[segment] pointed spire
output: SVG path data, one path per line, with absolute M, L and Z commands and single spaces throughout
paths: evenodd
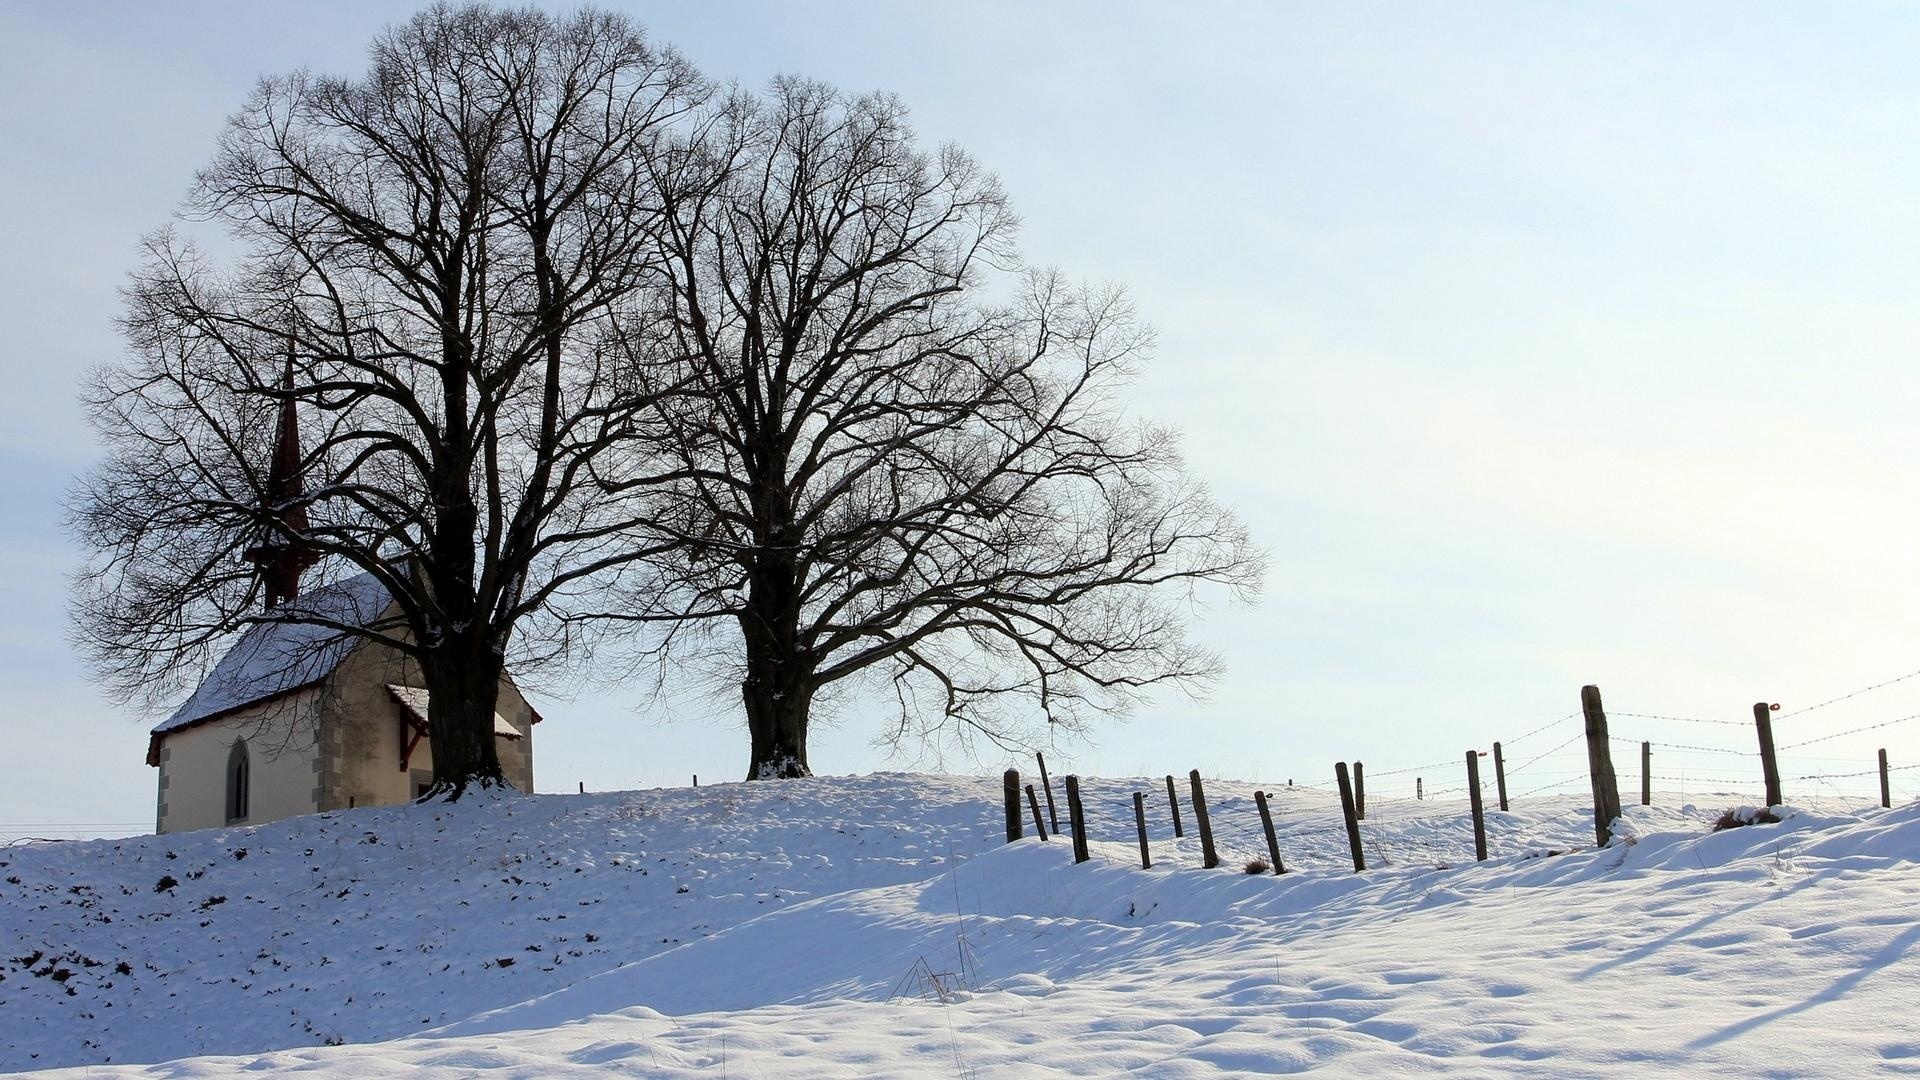
M 298 539 L 309 525 L 305 506 L 299 501 L 304 492 L 303 460 L 294 387 L 294 344 L 290 335 L 281 389 L 282 397 L 266 490 L 266 511 L 278 523 L 260 543 L 246 552 L 246 557 L 258 567 L 265 587 L 265 604 L 270 610 L 298 598 L 301 573 L 317 559 Z

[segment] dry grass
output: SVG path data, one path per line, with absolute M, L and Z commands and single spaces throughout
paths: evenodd
M 1726 810 L 1713 824 L 1712 831 L 1718 832 L 1726 829 L 1757 824 L 1778 823 L 1781 819 L 1767 808 L 1757 808 L 1744 807 Z

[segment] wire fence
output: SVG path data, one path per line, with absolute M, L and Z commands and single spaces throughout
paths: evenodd
M 1755 721 L 1648 710 L 1608 709 L 1605 714 L 1617 733 L 1609 734 L 1609 744 L 1644 750 L 1644 755 L 1615 751 L 1618 786 L 1634 794 L 1656 785 L 1665 793 L 1686 796 L 1724 795 L 1758 800 L 1764 797 L 1765 785 Z M 1770 719 L 1784 738 L 1774 746 L 1782 785 L 1799 785 L 1799 789 L 1782 793 L 1788 799 L 1878 799 L 1881 771 L 1870 750 L 1858 754 L 1796 753 L 1804 748 L 1825 748 L 1846 738 L 1900 727 L 1920 720 L 1918 711 L 1827 730 L 1807 726 L 1817 712 L 1920 678 L 1918 670 L 1822 699 L 1808 707 L 1772 712 Z M 1578 711 L 1538 724 L 1499 744 L 1507 759 L 1523 744 L 1565 736 L 1516 762 L 1503 764 L 1509 800 L 1541 795 L 1575 793 L 1592 783 L 1586 750 L 1573 748 L 1585 738 L 1584 715 Z M 1395 780 L 1392 797 L 1373 794 L 1368 801 L 1386 803 L 1441 801 L 1467 795 L 1463 762 L 1456 758 L 1418 764 L 1365 768 L 1365 781 Z M 1886 767 L 1888 794 L 1905 800 L 1920 796 L 1920 761 Z M 1688 725 L 1702 738 L 1675 738 L 1671 725 Z M 1328 791 L 1336 782 L 1329 777 L 1295 786 Z M 1482 789 L 1488 790 L 1503 778 L 1482 768 Z M 1410 775 L 1414 780 L 1411 793 L 1402 792 Z
M 1841 753 L 1840 740 L 1920 721 L 1920 711 L 1866 720 L 1831 712 L 1808 724 L 1807 715 L 1919 677 L 1917 672 L 1860 688 L 1785 714 L 1774 704 L 1756 704 L 1752 723 L 1666 711 L 1604 710 L 1596 687 L 1583 688 L 1583 710 L 1529 726 L 1518 738 L 1491 743 L 1491 753 L 1474 748 L 1459 758 L 1367 768 L 1359 761 L 1336 763 L 1336 778 L 1285 784 L 1322 793 L 1335 784 L 1354 871 L 1416 859 L 1445 867 L 1461 859 L 1464 802 L 1470 807 L 1474 858 L 1490 858 L 1490 833 L 1528 857 L 1561 853 L 1573 805 L 1545 804 L 1543 815 L 1490 817 L 1518 800 L 1554 795 L 1592 795 L 1595 835 L 1602 846 L 1611 840 L 1622 805 L 1662 803 L 1686 816 L 1701 816 L 1723 828 L 1741 807 L 1786 802 L 1815 813 L 1848 812 L 1920 798 L 1920 760 L 1891 764 L 1884 746 L 1873 753 Z M 1202 865 L 1211 868 L 1241 860 L 1249 874 L 1280 869 L 1278 834 L 1261 791 L 1222 791 L 1218 800 L 1201 798 L 1203 777 L 1190 772 L 1192 822 L 1201 836 Z M 1088 861 L 1085 820 L 1071 775 L 1067 777 L 1076 862 Z M 1132 807 L 1142 867 L 1150 865 L 1146 793 L 1134 791 Z M 1020 839 L 1019 771 L 1007 770 L 1008 841 Z M 1177 778 L 1165 777 L 1173 836 L 1181 836 Z M 1509 750 L 1524 744 L 1528 754 L 1508 768 Z M 1776 723 L 1789 717 L 1799 721 L 1780 726 L 1788 741 L 1775 741 Z M 1030 785 L 1025 791 L 1036 823 L 1041 816 Z M 1627 748 L 1620 769 L 1611 762 L 1620 746 Z M 1257 804 L 1262 838 L 1249 809 Z M 1668 725 L 1691 725 L 1676 736 Z
M 7 847 L 25 843 L 70 841 L 105 838 L 116 838 L 146 834 L 153 832 L 153 821 L 138 822 L 48 822 L 0 823 L 0 847 Z

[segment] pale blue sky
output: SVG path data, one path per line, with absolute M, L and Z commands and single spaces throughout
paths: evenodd
M 1920 16 L 1898 5 L 1589 5 L 641 4 L 620 4 L 713 76 L 756 84 L 783 70 L 903 96 L 928 141 L 957 140 L 1000 174 L 1024 219 L 1027 254 L 1078 275 L 1126 282 L 1161 335 L 1160 357 L 1136 387 L 1138 411 L 1186 429 L 1191 460 L 1272 550 L 1271 584 L 1258 609 L 1210 609 L 1201 629 L 1233 666 L 1211 702 L 1168 699 L 1056 756 L 1059 771 L 1156 774 L 1193 768 L 1263 780 L 1324 779 L 1336 758 L 1365 758 L 1375 769 L 1446 759 L 1573 711 L 1582 682 L 1599 682 L 1615 709 L 1739 720 L 1763 696 L 1794 708 L 1920 667 L 1916 289 L 1920 287 Z M 302 66 L 350 72 L 375 29 L 411 4 L 10 5 L 0 9 L 0 507 L 0 704 L 15 780 L 0 791 L 0 837 L 22 822 L 148 822 L 154 777 L 142 762 L 147 724 L 96 696 L 64 645 L 64 577 L 74 557 L 55 524 L 57 495 L 92 453 L 74 398 L 76 376 L 117 349 L 110 319 L 139 234 L 162 224 L 256 75 Z M 638 715 L 615 693 L 546 700 L 536 767 L 543 790 L 736 777 L 745 739 L 735 728 Z M 1875 746 L 1920 762 L 1920 722 L 1811 746 L 1788 773 L 1865 769 Z M 1799 719 L 1810 736 L 1920 711 L 1919 678 Z M 887 767 L 859 715 L 818 739 L 815 767 L 835 772 Z M 1740 729 L 1619 720 L 1618 731 L 1665 741 L 1747 746 Z M 1671 756 L 1657 770 L 1725 771 L 1719 760 Z

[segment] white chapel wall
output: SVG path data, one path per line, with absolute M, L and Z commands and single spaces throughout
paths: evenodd
M 231 824 L 254 824 L 318 810 L 320 761 L 316 727 L 319 699 L 318 690 L 307 690 L 164 736 L 160 750 L 157 831 L 163 833 L 230 825 L 226 816 L 227 770 L 231 749 L 237 738 L 247 741 L 249 760 L 249 814 L 244 821 Z

